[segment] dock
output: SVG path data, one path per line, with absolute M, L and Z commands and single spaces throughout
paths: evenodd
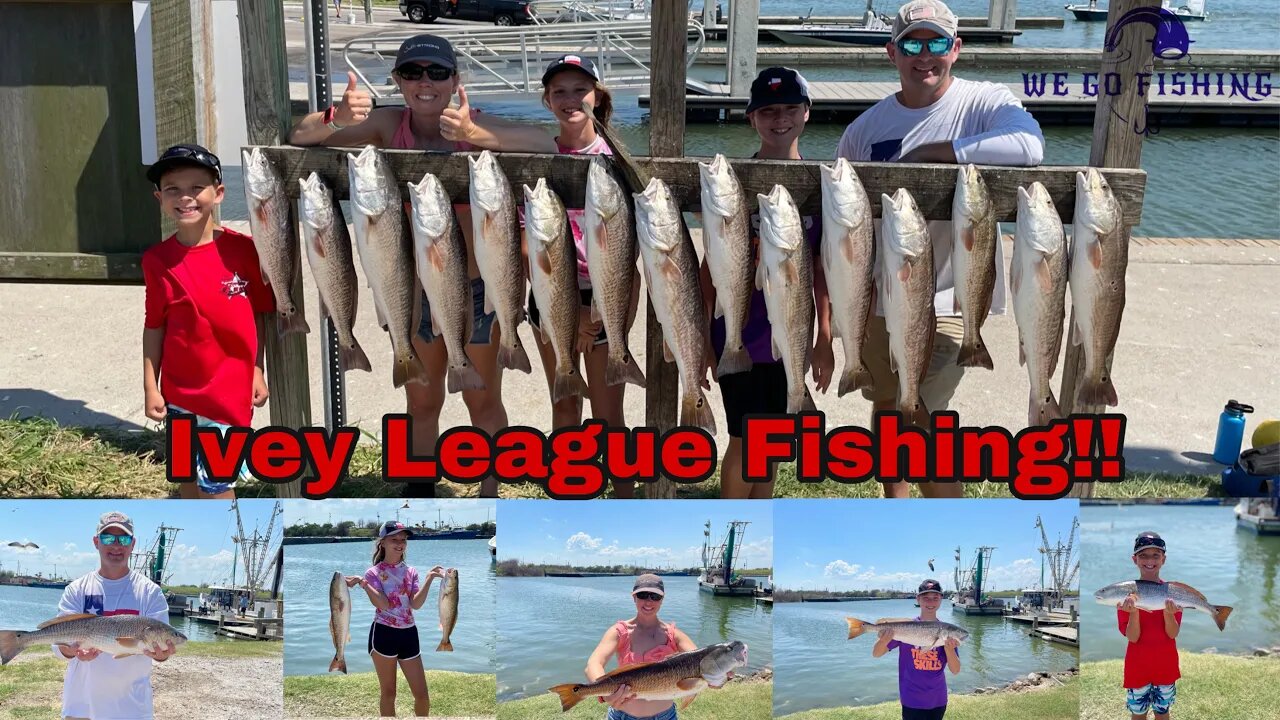
M 220 624 L 215 634 L 238 639 L 245 639 L 265 641 L 276 641 L 283 640 L 283 620 L 279 618 L 251 618 L 251 626 L 246 626 L 242 624 Z
M 1280 94 L 1257 97 L 1250 86 L 1250 98 L 1231 94 L 1230 80 L 1224 88 L 1225 95 L 1158 94 L 1153 84 L 1148 100 L 1148 117 L 1161 125 L 1215 125 L 1280 127 Z M 899 82 L 830 82 L 816 81 L 809 84 L 813 103 L 810 122 L 849 122 L 884 98 L 900 90 Z M 1053 78 L 1050 73 L 1043 96 L 1028 96 L 1022 83 L 1004 83 L 1041 125 L 1091 125 L 1098 98 L 1084 93 L 1080 74 L 1071 75 L 1061 95 L 1054 95 Z M 745 109 L 749 98 L 730 96 L 726 83 L 706 83 L 712 94 L 686 96 L 686 120 L 694 122 L 720 122 L 728 113 Z M 650 95 L 639 96 L 638 103 L 641 108 L 650 108 Z M 1216 80 L 1210 89 L 1217 91 Z M 1129 120 L 1141 122 L 1141 117 Z
M 1042 626 L 1038 626 L 1029 631 L 1030 635 L 1049 641 L 1074 647 L 1078 647 L 1078 628 L 1072 627 Z
M 1056 48 L 978 47 L 966 46 L 960 53 L 954 67 L 961 76 L 966 70 L 981 69 L 1050 70 L 1080 70 L 1097 71 L 1101 66 L 1103 53 L 1100 48 Z M 891 69 L 883 46 L 790 46 L 758 46 L 757 51 L 757 65 L 762 68 L 779 65 L 802 68 L 826 66 Z M 1186 69 L 1188 59 L 1194 61 L 1195 71 L 1222 70 L 1280 73 L 1280 50 L 1197 50 L 1188 58 L 1174 60 L 1155 59 L 1156 69 Z M 725 65 L 728 55 L 725 47 L 702 47 L 695 59 L 695 65 Z
M 1062 28 L 1065 23 L 1063 17 L 1035 17 L 1017 18 L 1014 31 L 996 29 L 989 26 L 989 19 L 985 17 L 959 18 L 959 36 L 967 42 L 1011 42 L 1014 36 L 1027 29 Z M 864 18 L 860 16 L 814 16 L 807 18 L 795 16 L 760 16 L 758 20 L 758 39 L 771 41 L 775 36 L 773 31 L 799 30 L 804 26 L 849 26 L 854 29 L 864 28 Z M 723 24 L 705 26 L 704 33 L 708 39 L 726 39 L 728 26 Z M 694 19 L 700 19 L 700 14 L 695 14 Z
M 1034 615 L 1028 614 L 1006 615 L 1004 619 L 1016 622 L 1020 622 L 1029 624 L 1054 625 L 1068 625 L 1074 621 L 1069 614 L 1053 613 L 1045 615 Z

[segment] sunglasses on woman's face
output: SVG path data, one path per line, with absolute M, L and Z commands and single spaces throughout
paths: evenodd
M 649 592 L 639 592 L 634 594 L 634 597 L 640 600 L 656 602 L 662 600 L 664 596 Z
M 429 80 L 437 82 L 443 81 L 451 78 L 456 70 L 439 65 L 423 66 L 413 64 L 406 64 L 395 71 L 402 78 L 409 81 L 419 81 L 425 74 Z
M 949 53 L 954 43 L 953 38 L 945 37 L 935 37 L 927 40 L 912 38 L 902 38 L 897 43 L 898 49 L 905 55 L 911 57 L 920 55 L 926 46 L 932 55 L 939 56 Z
M 98 536 L 102 545 L 110 545 L 118 543 L 122 546 L 130 546 L 133 541 L 133 537 L 129 536 L 120 536 L 107 533 L 103 533 Z

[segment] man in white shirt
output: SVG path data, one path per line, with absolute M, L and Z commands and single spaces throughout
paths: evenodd
M 950 72 L 961 50 L 957 18 L 941 0 L 912 0 L 900 8 L 893 22 L 891 41 L 885 49 L 900 75 L 901 91 L 878 102 L 847 127 L 836 154 L 851 161 L 943 163 L 1024 166 L 1036 166 L 1043 160 L 1043 136 L 1037 123 L 1005 85 L 954 78 Z M 946 409 L 965 371 L 956 364 L 964 325 L 955 302 L 951 258 L 951 222 L 929 221 L 929 229 L 933 245 L 936 284 L 935 305 L 937 324 L 933 355 L 920 389 L 922 402 L 929 413 Z M 872 376 L 873 386 L 862 393 L 873 402 L 873 412 L 898 409 L 898 378 L 889 365 L 888 337 L 877 293 L 862 356 Z M 1006 314 L 1003 247 L 996 243 L 996 283 L 990 314 Z M 964 489 L 960 483 L 920 483 L 921 492 L 928 497 L 960 497 Z M 886 497 L 907 497 L 910 491 L 905 481 L 883 484 Z M 877 240 L 880 234 L 880 222 L 876 221 Z
M 52 646 L 54 655 L 69 662 L 64 681 L 62 717 L 71 719 L 116 720 L 151 720 L 153 713 L 151 679 L 152 661 L 163 662 L 175 652 L 175 647 L 117 659 L 94 649 L 80 649 L 77 644 Z M 100 556 L 100 568 L 71 582 L 62 594 L 58 615 L 91 614 L 100 616 L 139 615 L 168 623 L 168 607 L 161 589 L 144 575 L 129 569 L 134 537 L 132 521 L 125 514 L 112 511 L 101 516 L 93 543 Z

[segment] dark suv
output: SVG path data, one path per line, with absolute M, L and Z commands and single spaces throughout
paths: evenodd
M 440 16 L 465 20 L 488 21 L 500 26 L 506 26 L 532 24 L 532 11 L 528 0 L 399 0 L 399 11 L 414 23 L 430 23 Z

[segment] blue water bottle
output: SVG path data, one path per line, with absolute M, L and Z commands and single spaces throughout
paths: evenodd
M 1230 399 L 1220 416 L 1213 458 L 1216 462 L 1226 465 L 1233 465 L 1237 462 L 1242 444 L 1245 428 L 1245 422 L 1244 414 L 1253 412 L 1255 408 Z

